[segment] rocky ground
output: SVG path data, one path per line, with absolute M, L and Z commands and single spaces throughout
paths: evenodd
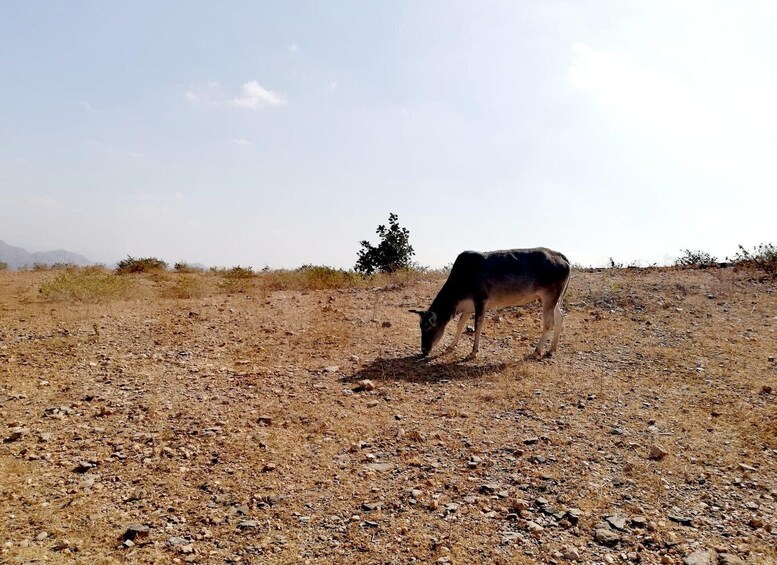
M 439 277 L 378 288 L 298 291 L 211 292 L 194 299 L 167 298 L 163 288 L 175 277 L 136 280 L 138 296 L 91 305 L 43 301 L 37 290 L 50 273 L 0 273 L 0 561 L 11 563 L 56 562 L 237 563 L 777 563 L 777 286 L 732 269 L 576 271 L 566 302 L 567 319 L 558 354 L 540 361 L 525 360 L 540 330 L 539 309 L 531 307 L 489 313 L 478 360 L 462 363 L 472 341 L 463 338 L 453 358 L 418 361 L 419 328 L 408 308 L 428 305 L 443 280 Z

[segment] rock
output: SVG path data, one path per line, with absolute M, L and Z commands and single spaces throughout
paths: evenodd
M 519 512 L 523 510 L 526 510 L 530 507 L 527 501 L 521 498 L 515 498 L 510 501 L 510 509 L 513 511 Z
M 328 366 L 324 368 L 324 372 L 327 373 L 336 373 L 339 371 L 340 367 L 338 366 Z
M 659 445 L 655 444 L 650 447 L 649 455 L 649 459 L 658 461 L 664 459 L 669 453 Z
M 579 521 L 583 514 L 581 510 L 577 508 L 570 508 L 566 514 L 566 518 L 572 525 L 576 525 Z
M 74 472 L 79 473 L 85 473 L 96 466 L 94 463 L 87 461 L 80 461 L 73 470 Z
M 484 484 L 480 486 L 480 489 L 479 489 L 482 494 L 492 494 L 496 492 L 499 488 L 499 485 L 495 483 L 487 483 L 489 484 Z
M 172 537 L 167 540 L 168 545 L 175 546 L 184 545 L 186 544 L 190 541 L 186 539 L 181 537 Z
M 759 517 L 752 517 L 749 521 L 748 523 L 752 528 L 757 529 L 762 528 L 766 525 L 765 524 L 764 520 Z
M 389 321 L 383 321 L 381 325 L 382 328 L 390 328 L 392 327 L 392 323 Z
M 532 436 L 534 437 L 529 437 L 524 439 L 523 442 L 524 444 L 529 445 L 537 444 L 539 442 L 539 438 Z
M 272 418 L 270 416 L 266 415 L 260 415 L 257 419 L 257 423 L 258 423 L 264 426 L 270 426 L 272 422 Z
M 526 529 L 535 534 L 539 533 L 545 530 L 544 529 L 544 528 L 535 522 L 530 520 L 526 521 Z
M 718 556 L 718 561 L 719 565 L 747 565 L 745 561 L 733 554 L 727 553 L 720 553 Z
M 121 537 L 125 541 L 132 541 L 140 539 L 144 539 L 148 537 L 150 531 L 147 526 L 136 524 L 132 524 L 134 525 L 130 525 Z
M 594 540 L 598 543 L 610 547 L 617 545 L 621 539 L 617 533 L 606 527 L 598 527 L 594 533 Z
M 741 470 L 751 472 L 756 472 L 757 470 L 756 468 L 750 465 L 743 463 L 739 462 L 741 463 L 738 463 L 738 466 Z
M 257 520 L 243 520 L 245 521 L 241 521 L 238 525 L 238 528 L 242 530 L 247 529 L 252 529 L 257 528 L 259 524 Z
M 686 556 L 682 561 L 686 565 L 715 565 L 717 561 L 715 552 L 710 550 L 698 550 Z
M 671 514 L 667 517 L 672 521 L 678 523 L 685 526 L 690 526 L 692 522 L 692 518 L 684 516 Z
M 773 387 L 768 385 L 763 385 L 760 390 L 760 394 L 767 395 L 772 393 L 773 391 Z
M 268 463 L 263 466 L 262 471 L 263 472 L 271 472 L 277 469 L 277 465 L 273 463 Z
M 612 527 L 617 530 L 622 531 L 626 530 L 626 518 L 622 516 L 618 515 L 613 515 L 605 518 L 606 522 Z
M 449 513 L 453 513 L 457 511 L 459 507 L 459 503 L 453 503 L 453 502 L 444 505 L 444 509 Z
M 565 560 L 575 562 L 580 561 L 580 555 L 578 550 L 573 546 L 565 546 L 562 550 L 562 556 Z
M 375 463 L 369 463 L 364 466 L 367 468 L 376 471 L 382 472 L 392 470 L 394 467 L 394 463 L 384 462 L 381 463 L 377 462 Z
M 29 429 L 21 427 L 16 427 L 11 429 L 10 435 L 3 439 L 3 443 L 10 443 L 16 441 L 20 439 L 29 433 Z
M 368 379 L 365 379 L 358 381 L 357 386 L 353 388 L 353 392 L 373 391 L 375 388 L 374 382 Z
M 43 531 L 36 535 L 35 540 L 39 542 L 43 541 L 49 537 L 49 533 L 45 531 Z
M 631 518 L 630 518 L 629 522 L 632 527 L 637 528 L 645 528 L 648 522 L 646 517 L 642 516 L 636 516 Z
M 378 510 L 382 508 L 384 503 L 380 502 L 366 502 L 361 505 L 362 509 L 369 512 Z
M 51 550 L 57 552 L 61 552 L 71 548 L 71 543 L 68 539 L 63 539 L 57 541 L 52 545 Z

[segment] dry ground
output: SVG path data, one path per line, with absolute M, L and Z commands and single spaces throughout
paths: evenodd
M 537 307 L 489 313 L 479 359 L 463 363 L 472 339 L 463 339 L 454 358 L 418 362 L 419 328 L 408 308 L 428 305 L 443 281 L 439 276 L 376 288 L 273 292 L 250 280 L 242 288 L 217 286 L 210 274 L 135 276 L 123 295 L 98 303 L 76 303 L 39 293 L 40 285 L 58 275 L 53 272 L 0 273 L 0 557 L 1 562 L 400 563 L 416 562 L 463 563 L 590 563 L 777 562 L 777 288 L 728 269 L 692 270 L 657 269 L 575 272 L 566 303 L 568 314 L 558 355 L 541 361 L 525 360 L 540 332 Z M 148 527 L 127 544 L 121 538 L 132 524 Z M 668 453 L 660 460 L 649 458 L 653 446 Z M 361 390 L 362 379 L 370 379 L 375 389 Z

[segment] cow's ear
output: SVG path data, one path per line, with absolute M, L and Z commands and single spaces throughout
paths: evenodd
M 409 309 L 408 311 L 412 313 L 419 314 L 417 315 L 422 316 L 427 313 L 423 310 L 414 309 Z

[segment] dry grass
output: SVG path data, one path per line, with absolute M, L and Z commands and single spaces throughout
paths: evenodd
M 341 271 L 312 269 L 245 275 L 167 272 L 116 277 L 129 285 L 123 293 L 97 292 L 95 301 L 40 288 L 89 288 L 90 282 L 65 282 L 68 272 L 0 272 L 0 422 L 4 437 L 20 426 L 29 432 L 0 446 L 0 561 L 98 562 L 170 562 L 189 558 L 202 563 L 393 563 L 450 561 L 454 563 L 564 563 L 558 552 L 576 546 L 583 562 L 600 562 L 636 551 L 642 563 L 677 562 L 697 547 L 720 547 L 754 563 L 774 563 L 777 398 L 761 387 L 777 388 L 776 342 L 777 289 L 732 269 L 659 269 L 576 272 L 566 302 L 568 314 L 559 354 L 539 362 L 524 361 L 539 334 L 539 311 L 533 307 L 490 313 L 477 362 L 458 362 L 468 351 L 465 339 L 454 358 L 418 362 L 418 320 L 406 308 L 428 305 L 445 276 L 404 273 L 356 279 Z M 629 529 L 616 549 L 593 543 L 593 530 L 603 515 L 646 516 L 652 530 Z M 559 508 L 576 507 L 585 512 L 577 526 L 565 526 L 535 507 L 540 496 Z M 131 548 L 121 547 L 118 538 L 133 522 L 150 526 L 149 539 Z M 533 535 L 509 508 L 515 498 L 528 500 L 531 519 L 545 528 Z M 646 457 L 653 442 L 670 453 L 662 462 Z M 680 512 L 694 518 L 690 528 L 671 521 L 667 516 Z M 191 540 L 192 555 L 168 541 L 175 536 Z M 372 379 L 374 391 L 352 392 L 361 379 Z M 73 471 L 80 460 L 97 464 L 84 474 Z M 481 489 L 492 482 L 507 499 Z M 243 531 L 238 524 L 253 519 L 257 527 Z M 381 503 L 375 511 L 364 510 L 363 503 Z M 389 463 L 387 469 L 370 469 L 373 462 Z M 753 516 L 765 525 L 750 526 Z

